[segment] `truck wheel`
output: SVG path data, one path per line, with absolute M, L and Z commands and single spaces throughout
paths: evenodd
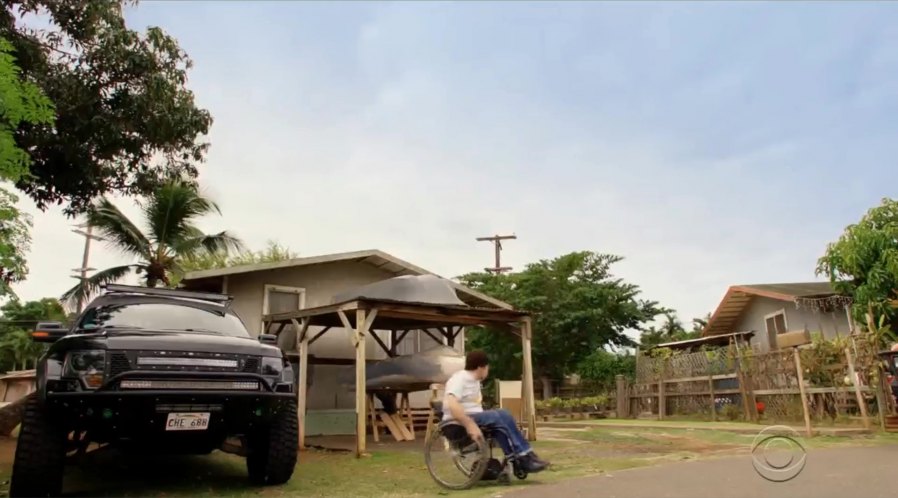
M 295 402 L 291 400 L 280 407 L 268 426 L 256 431 L 247 438 L 247 467 L 250 481 L 259 485 L 276 485 L 286 483 L 291 477 L 297 462 L 298 440 L 297 410 Z
M 56 496 L 61 494 L 64 473 L 66 433 L 49 415 L 36 394 L 27 400 L 16 448 L 9 493 L 10 497 L 37 497 Z

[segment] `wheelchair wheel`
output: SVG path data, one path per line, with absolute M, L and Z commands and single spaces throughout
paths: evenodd
M 442 428 L 433 432 L 425 445 L 425 463 L 432 478 L 442 487 L 455 490 L 468 489 L 481 480 L 486 470 L 489 457 L 489 445 L 484 442 L 475 442 L 466 435 L 463 428 L 459 426 L 448 428 Z

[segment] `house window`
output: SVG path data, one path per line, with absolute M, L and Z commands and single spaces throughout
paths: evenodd
M 299 310 L 305 308 L 305 289 L 300 288 L 269 285 L 264 286 L 263 308 L 262 315 L 273 313 L 284 313 Z M 287 351 L 295 351 L 296 331 L 292 325 L 287 325 L 279 335 L 278 345 L 283 349 Z
M 785 309 L 780 311 L 766 316 L 765 317 L 766 330 L 768 335 L 770 347 L 772 349 L 778 349 L 778 345 L 777 336 L 787 332 L 787 325 L 785 313 Z

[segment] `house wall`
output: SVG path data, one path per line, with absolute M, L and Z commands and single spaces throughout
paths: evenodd
M 809 310 L 797 309 L 795 304 L 790 301 L 782 301 L 769 298 L 756 296 L 752 300 L 732 331 L 745 331 L 752 330 L 756 332 L 751 341 L 751 346 L 762 352 L 770 351 L 770 346 L 766 326 L 766 316 L 782 310 L 785 312 L 787 330 L 791 332 L 807 329 L 812 333 L 822 332 L 825 338 L 830 339 L 834 338 L 838 335 L 846 335 L 850 332 L 849 324 L 846 314 L 842 311 L 834 313 L 815 313 Z
M 354 288 L 390 278 L 394 275 L 367 264 L 349 261 L 302 267 L 288 268 L 228 276 L 226 292 L 234 297 L 233 308 L 241 317 L 253 335 L 257 336 L 262 328 L 263 305 L 266 284 L 305 289 L 304 307 L 308 308 L 331 304 L 334 295 Z M 354 434 L 354 418 L 345 418 L 353 424 L 338 424 L 316 420 L 315 411 L 328 418 L 343 410 L 355 412 L 354 386 L 343 384 L 342 378 L 354 382 L 354 366 L 309 365 L 308 376 L 311 383 L 308 390 L 307 407 L 310 413 L 307 426 L 320 427 L 329 434 Z M 354 359 L 355 355 L 348 330 L 334 327 L 310 345 L 308 354 L 322 358 Z M 423 332 L 411 331 L 397 347 L 398 354 L 413 354 L 433 347 L 437 344 Z M 296 331 L 287 326 L 280 334 L 279 345 L 288 352 L 295 352 Z M 387 358 L 386 352 L 370 337 L 366 342 L 366 358 L 375 360 Z M 427 406 L 430 392 L 411 393 L 410 400 L 412 406 Z M 388 347 L 390 343 L 389 331 L 374 331 Z M 456 340 L 455 349 L 464 353 L 464 332 Z M 320 331 L 321 327 L 309 327 L 309 333 L 313 337 Z

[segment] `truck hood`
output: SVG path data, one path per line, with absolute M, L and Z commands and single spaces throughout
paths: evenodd
M 70 345 L 65 349 L 78 348 L 104 348 L 110 350 L 143 350 L 226 353 L 281 357 L 282 353 L 278 347 L 260 343 L 254 338 L 233 337 L 208 333 L 167 331 L 111 329 L 98 333 L 70 335 L 58 342 L 67 341 Z

